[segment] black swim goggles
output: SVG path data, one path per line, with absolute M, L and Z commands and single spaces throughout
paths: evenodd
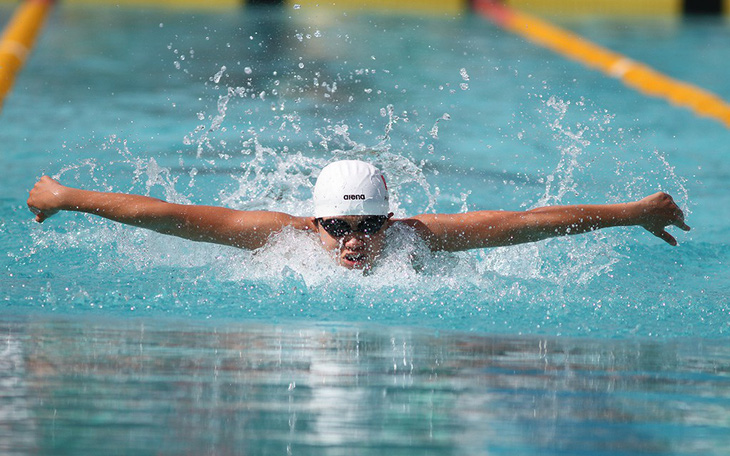
M 325 231 L 333 237 L 338 238 L 346 236 L 354 232 L 369 235 L 373 235 L 380 231 L 388 218 L 387 216 L 364 216 L 358 223 L 355 229 L 345 220 L 336 218 L 331 218 L 325 219 L 317 217 L 316 221 Z

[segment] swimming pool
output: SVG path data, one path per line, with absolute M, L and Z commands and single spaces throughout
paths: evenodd
M 727 128 L 635 93 L 620 84 L 510 36 L 476 16 L 426 18 L 299 9 L 272 10 L 248 9 L 236 14 L 142 12 L 116 8 L 75 8 L 62 5 L 54 14 L 3 111 L 2 138 L 2 319 L 0 448 L 10 454 L 189 453 L 318 454 L 364 453 L 423 454 L 637 454 L 723 454 L 729 444 L 728 253 Z M 638 229 L 615 229 L 525 246 L 432 257 L 417 274 L 405 259 L 415 246 L 403 238 L 391 239 L 400 246 L 373 275 L 364 277 L 333 267 L 310 240 L 285 231 L 272 245 L 256 254 L 173 239 L 74 214 L 61 214 L 38 227 L 23 204 L 29 188 L 41 172 L 57 176 L 65 183 L 103 190 L 131 191 L 178 201 L 307 214 L 314 175 L 329 159 L 352 156 L 372 160 L 386 172 L 399 215 L 483 208 L 518 209 L 544 204 L 622 201 L 665 189 L 688 211 L 689 234 L 677 233 L 680 246 L 673 249 Z M 730 99 L 730 87 L 723 71 L 729 27 L 713 20 L 595 21 L 565 23 L 590 39 Z

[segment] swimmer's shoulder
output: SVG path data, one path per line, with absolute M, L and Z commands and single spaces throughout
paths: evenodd
M 430 250 L 435 251 L 440 249 L 437 239 L 429 225 L 429 219 L 428 215 L 422 215 L 399 219 L 392 219 L 392 225 L 397 226 L 399 225 L 407 227 L 414 231 L 417 235 L 425 241 Z
M 288 227 L 304 231 L 316 231 L 316 226 L 313 217 L 307 217 L 291 215 L 283 212 L 263 210 L 243 211 L 235 210 L 231 212 L 231 220 L 238 224 L 239 229 L 246 231 L 252 231 L 275 232 Z
M 283 227 L 289 226 L 297 230 L 306 231 L 316 231 L 316 225 L 313 217 L 297 216 L 279 212 L 280 213 L 275 213 L 275 216 L 279 222 L 279 224 Z

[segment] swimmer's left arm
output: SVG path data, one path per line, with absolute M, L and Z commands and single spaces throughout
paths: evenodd
M 65 186 L 47 176 L 43 176 L 35 185 L 30 192 L 27 204 L 29 208 L 36 216 L 36 221 L 41 223 L 59 211 L 81 212 L 95 215 L 124 224 L 134 226 L 196 241 L 216 243 L 248 249 L 255 249 L 265 245 L 270 235 L 288 226 L 301 230 L 315 230 L 314 226 L 310 219 L 272 211 L 242 211 L 212 206 L 176 204 L 141 195 L 92 191 Z
M 512 245 L 536 241 L 557 236 L 572 235 L 614 226 L 641 226 L 671 245 L 677 245 L 676 240 L 666 230 L 666 226 L 673 225 L 687 231 L 691 228 L 684 223 L 684 215 L 668 194 L 658 193 L 638 201 L 619 204 L 559 206 L 542 207 L 526 211 L 481 211 L 458 214 L 424 214 L 404 221 L 412 226 L 426 239 L 432 250 L 458 251 L 479 248 Z

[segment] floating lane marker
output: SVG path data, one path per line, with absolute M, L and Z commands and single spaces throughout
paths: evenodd
M 665 99 L 673 104 L 685 107 L 699 115 L 713 118 L 730 128 L 730 104 L 714 94 L 688 83 L 673 79 L 641 63 L 597 45 L 579 36 L 537 18 L 510 8 L 491 0 L 474 0 L 475 11 L 488 18 L 501 27 L 551 50 L 603 72 L 622 81 L 628 86 L 633 88 L 644 94 Z
M 54 0 L 26 0 L 18 7 L 6 27 L 0 40 L 0 109 L 6 96 L 12 87 L 16 74 L 20 71 L 26 60 Z

